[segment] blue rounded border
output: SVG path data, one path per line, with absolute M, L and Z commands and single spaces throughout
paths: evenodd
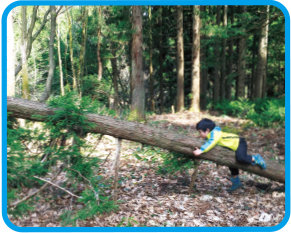
M 18 232 L 97 232 L 148 232 L 235 232 L 270 232 L 282 229 L 288 223 L 290 216 L 290 134 L 290 46 L 290 16 L 288 11 L 285 6 L 278 2 L 269 0 L 265 1 L 261 0 L 220 0 L 218 5 L 270 5 L 278 7 L 283 13 L 285 17 L 285 65 L 285 95 L 285 141 L 287 141 L 285 153 L 285 191 L 285 216 L 281 223 L 272 227 L 140 227 L 136 228 L 132 227 L 81 227 L 19 227 L 12 224 L 7 215 L 7 127 L 7 68 L 7 60 L 5 59 L 7 52 L 7 18 L 10 11 L 15 7 L 25 5 L 112 5 L 138 5 L 165 5 L 217 5 L 218 1 L 212 0 L 179 0 L 151 0 L 147 1 L 125 0 L 126 1 L 119 0 L 97 1 L 93 0 L 81 1 L 66 0 L 56 1 L 51 1 L 33 0 L 31 1 L 17 1 L 10 4 L 5 10 L 2 16 L 2 104 L 2 217 L 7 226 L 11 229 Z

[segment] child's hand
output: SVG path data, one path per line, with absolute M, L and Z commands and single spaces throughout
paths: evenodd
M 195 151 L 194 149 L 193 154 L 196 156 L 200 156 L 198 155 L 202 154 L 201 148 L 200 150 L 198 147 L 195 147 Z

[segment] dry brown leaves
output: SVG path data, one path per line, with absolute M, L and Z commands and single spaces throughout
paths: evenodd
M 139 144 L 123 140 L 121 161 L 119 174 L 122 179 L 118 192 L 118 199 L 120 207 L 119 211 L 84 221 L 78 221 L 77 225 L 81 227 L 124 226 L 161 226 L 172 227 L 183 226 L 187 227 L 206 226 L 275 226 L 283 220 L 285 213 L 285 193 L 280 191 L 280 184 L 258 176 L 241 171 L 240 177 L 244 187 L 232 193 L 226 192 L 231 184 L 228 178 L 228 168 L 216 165 L 210 162 L 204 162 L 200 167 L 192 195 L 188 195 L 188 187 L 190 183 L 190 177 L 192 170 L 182 174 L 162 176 L 156 173 L 156 167 L 161 161 L 154 163 L 138 160 L 131 156 Z M 59 215 L 66 209 L 74 210 L 82 207 L 70 196 L 59 191 L 54 186 L 37 196 L 39 200 L 35 202 L 36 211 L 32 212 L 23 219 L 9 218 L 15 225 L 25 227 L 57 227 L 61 226 Z M 260 129 L 253 128 L 242 131 L 249 144 L 249 153 L 261 153 L 270 158 L 284 160 L 285 150 L 285 132 L 281 129 Z M 206 113 L 197 114 L 185 112 L 180 114 L 171 114 L 151 117 L 151 121 L 155 121 L 159 126 L 168 129 L 178 129 L 183 132 L 195 136 L 199 136 L 195 131 L 195 123 L 204 117 L 209 117 Z M 115 148 L 114 138 L 105 136 L 92 156 L 106 157 L 111 151 L 114 155 Z M 112 155 L 104 165 L 103 175 L 108 178 L 112 177 L 114 172 L 113 166 L 114 162 Z M 221 125 L 238 123 L 236 118 L 228 118 L 211 117 L 216 122 Z M 65 177 L 63 173 L 59 178 L 58 182 L 64 182 Z M 80 186 L 80 190 L 85 188 Z M 23 190 L 28 192 L 31 190 Z

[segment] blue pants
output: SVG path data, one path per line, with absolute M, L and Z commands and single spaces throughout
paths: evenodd
M 252 164 L 252 155 L 248 155 L 247 152 L 247 144 L 244 138 L 240 138 L 239 143 L 239 145 L 236 151 L 235 152 L 236 159 L 239 163 L 248 164 Z M 232 176 L 235 176 L 239 174 L 239 169 L 235 168 L 233 168 L 229 167 Z

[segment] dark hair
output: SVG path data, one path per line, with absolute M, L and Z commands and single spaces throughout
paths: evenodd
M 215 127 L 216 126 L 215 124 L 212 120 L 205 118 L 203 119 L 197 123 L 196 128 L 198 130 L 202 130 L 204 133 L 208 128 L 211 132 Z

